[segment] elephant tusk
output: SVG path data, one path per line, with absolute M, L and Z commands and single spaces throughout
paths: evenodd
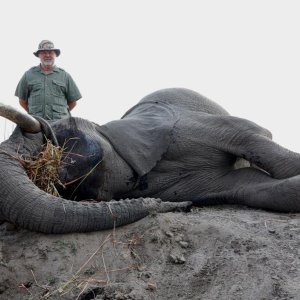
M 40 122 L 28 114 L 23 113 L 16 109 L 11 106 L 0 103 L 0 116 L 1 116 L 13 122 L 26 132 L 32 133 L 36 133 L 41 132 L 41 127 Z

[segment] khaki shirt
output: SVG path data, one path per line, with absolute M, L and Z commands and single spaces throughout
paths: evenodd
M 64 118 L 70 116 L 68 105 L 68 101 L 77 101 L 82 97 L 77 86 L 71 76 L 61 68 L 55 67 L 52 72 L 45 74 L 39 65 L 26 71 L 17 86 L 15 96 L 16 96 L 28 102 L 29 114 L 42 117 L 47 120 L 54 120 Z

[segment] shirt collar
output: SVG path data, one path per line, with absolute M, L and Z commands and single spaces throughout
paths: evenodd
M 51 72 L 47 73 L 50 74 L 54 72 L 59 72 L 59 68 L 55 65 Z M 38 71 L 44 74 L 44 73 L 41 67 L 41 65 L 40 63 L 37 67 L 37 71 Z

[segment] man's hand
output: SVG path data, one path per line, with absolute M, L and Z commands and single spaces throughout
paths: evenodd
M 29 111 L 28 106 L 28 102 L 26 100 L 19 98 L 19 102 L 20 106 L 24 108 L 27 112 Z
M 77 102 L 75 101 L 68 101 L 69 112 L 70 111 L 77 105 Z

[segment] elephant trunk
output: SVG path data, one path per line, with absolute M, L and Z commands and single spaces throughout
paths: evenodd
M 41 127 L 40 122 L 28 114 L 23 113 L 12 107 L 11 106 L 0 103 L 0 116 L 1 116 L 15 123 L 16 124 L 23 130 L 30 133 L 37 133 L 41 131 Z
M 57 233 L 80 232 L 94 231 L 111 228 L 133 222 L 146 216 L 148 212 L 143 205 L 143 203 L 137 199 L 130 201 L 126 200 L 122 201 L 91 203 L 76 202 L 58 198 L 46 193 L 38 188 L 33 183 L 28 177 L 23 168 L 18 162 L 4 154 L 0 154 L 0 167 L 1 171 L 0 180 L 0 213 L 6 220 L 18 226 L 34 231 L 48 233 Z
M 0 214 L 5 220 L 23 228 L 38 232 L 49 233 L 62 233 L 95 231 L 109 229 L 134 222 L 147 216 L 151 211 L 160 212 L 165 212 L 180 208 L 185 210 L 191 206 L 191 202 L 177 203 L 161 202 L 159 199 L 147 198 L 94 203 L 80 202 L 76 202 L 56 197 L 46 193 L 38 188 L 28 177 L 25 171 L 18 161 L 10 157 L 6 154 L 0 152 Z

